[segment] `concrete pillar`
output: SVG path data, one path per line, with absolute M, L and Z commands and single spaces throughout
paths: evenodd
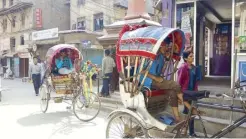
M 138 18 L 142 18 L 150 20 L 151 18 L 148 13 L 147 13 L 145 8 L 146 0 L 128 0 L 128 7 L 127 14 L 125 18 L 125 20 L 135 19 Z

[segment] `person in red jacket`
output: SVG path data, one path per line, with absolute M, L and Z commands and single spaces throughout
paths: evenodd
M 194 56 L 192 52 L 186 51 L 187 52 L 183 52 L 183 56 L 184 62 L 180 68 L 179 67 L 178 76 L 178 82 L 180 85 L 182 89 L 182 91 L 188 90 L 191 91 L 197 91 L 198 89 L 198 77 L 200 77 L 196 74 L 199 73 L 195 70 L 199 70 L 193 65 L 194 57 Z M 189 135 L 195 137 L 196 135 L 194 131 L 194 119 L 191 119 L 189 123 Z M 184 110 L 183 112 L 184 114 L 188 114 L 188 108 L 184 106 Z M 189 102 L 190 104 L 192 103 L 190 102 Z

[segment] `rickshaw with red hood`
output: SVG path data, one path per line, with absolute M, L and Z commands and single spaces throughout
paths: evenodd
M 46 69 L 40 89 L 41 102 L 40 100 L 41 111 L 44 113 L 48 110 L 49 101 L 52 99 L 57 103 L 65 102 L 72 106 L 74 114 L 79 120 L 88 122 L 92 120 L 99 114 L 101 106 L 101 102 L 97 94 L 93 92 L 92 86 L 92 82 L 99 69 L 97 66 L 88 61 L 81 65 L 83 58 L 81 53 L 75 46 L 67 44 L 61 44 L 53 46 L 49 49 L 46 55 L 46 66 L 45 64 Z

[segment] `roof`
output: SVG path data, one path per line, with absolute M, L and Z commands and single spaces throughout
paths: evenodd
M 122 26 L 127 24 L 131 25 L 132 24 L 141 24 L 141 23 L 145 24 L 143 23 L 155 26 L 162 26 L 160 23 L 153 21 L 142 18 L 136 18 L 138 19 L 125 20 L 114 22 L 114 23 L 109 25 L 105 25 L 105 28 L 113 28 L 118 26 Z
M 63 34 L 76 33 L 85 33 L 95 35 L 103 35 L 103 33 L 101 32 L 96 32 L 85 30 L 66 30 L 62 31 L 59 31 L 59 34 Z

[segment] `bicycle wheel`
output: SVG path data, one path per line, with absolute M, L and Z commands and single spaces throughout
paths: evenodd
M 138 119 L 127 113 L 121 112 L 114 115 L 108 120 L 106 130 L 106 138 L 113 138 L 117 139 L 128 138 L 148 138 L 149 136 L 146 130 Z
M 50 91 L 49 93 L 50 89 L 50 88 L 45 85 L 42 85 L 40 88 L 41 101 L 40 102 L 41 111 L 44 113 L 47 111 L 50 98 Z
M 97 94 L 91 92 L 86 95 L 82 94 L 77 95 L 74 99 L 73 102 L 73 111 L 76 117 L 80 120 L 86 122 L 93 120 L 99 113 L 101 108 L 101 102 Z

